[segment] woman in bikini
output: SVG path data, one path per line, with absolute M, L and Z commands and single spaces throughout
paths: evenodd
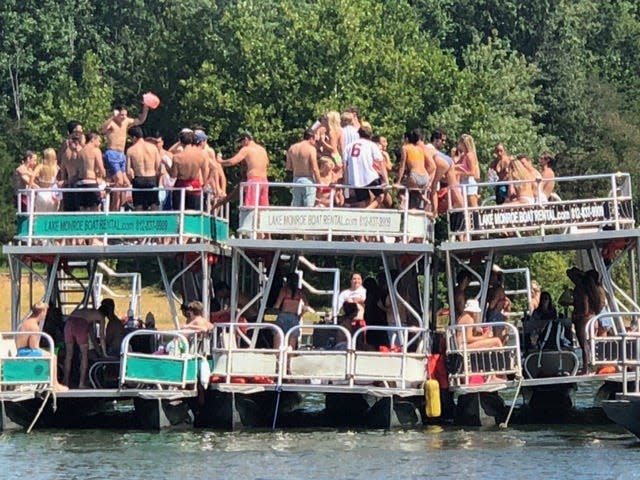
M 285 335 L 290 330 L 300 324 L 301 315 L 308 307 L 308 301 L 304 292 L 299 288 L 287 282 L 281 289 L 274 305 L 275 308 L 280 310 L 275 323 L 282 330 Z M 297 346 L 297 336 L 292 335 L 289 340 L 289 344 L 294 350 Z M 279 348 L 280 345 L 277 337 L 274 337 L 273 348 Z
M 471 185 L 462 191 L 463 195 L 466 194 L 468 207 L 478 207 L 478 187 L 474 185 L 480 180 L 480 171 L 476 153 L 475 143 L 473 137 L 467 134 L 463 134 L 460 138 L 458 144 L 458 151 L 460 155 L 458 161 L 454 166 L 459 176 L 459 183 L 462 185 Z
M 60 193 L 53 190 L 58 186 L 57 179 L 59 170 L 55 149 L 49 148 L 43 152 L 43 162 L 36 167 L 34 171 L 34 180 L 40 189 L 45 189 L 45 191 L 38 191 L 35 201 L 35 210 L 39 212 L 53 212 L 58 211 L 61 198 Z
M 335 164 L 331 157 L 323 156 L 318 160 L 319 172 L 320 174 L 319 183 L 324 186 L 317 188 L 315 206 L 324 207 L 330 207 L 332 186 L 330 185 L 337 183 L 338 178 L 335 172 Z M 334 206 L 342 206 L 344 203 L 344 196 L 341 189 L 335 189 L 334 200 Z
M 531 205 L 535 203 L 535 200 L 533 188 L 535 177 L 526 167 L 520 158 L 513 158 L 509 165 L 509 180 L 519 182 L 514 184 L 509 185 L 509 192 L 510 200 L 504 204 L 520 204 Z M 522 182 L 528 180 L 528 182 Z
M 324 134 L 321 140 L 323 154 L 328 155 L 333 159 L 335 165 L 340 166 L 342 165 L 342 153 L 344 149 L 344 143 L 342 129 L 340 122 L 340 114 L 335 111 L 330 111 L 322 117 L 321 123 L 325 128 Z
M 399 181 L 410 190 L 409 197 L 409 208 L 423 208 L 430 209 L 430 205 L 428 205 L 428 194 L 427 190 L 430 184 L 429 175 L 426 168 L 426 159 L 424 149 L 418 145 L 420 139 L 420 132 L 414 129 L 407 134 L 407 142 L 402 146 L 399 166 L 398 177 Z M 405 179 L 405 172 L 407 175 Z

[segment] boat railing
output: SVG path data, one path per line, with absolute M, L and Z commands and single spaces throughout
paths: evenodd
M 18 191 L 17 210 L 17 231 L 15 240 L 29 246 L 75 239 L 92 239 L 105 245 L 118 242 L 159 243 L 164 240 L 179 244 L 184 244 L 195 239 L 205 242 L 213 241 L 224 242 L 228 237 L 229 204 L 213 208 L 211 199 L 205 194 L 198 196 L 199 206 L 195 209 L 186 208 L 192 190 L 184 188 L 149 189 L 123 188 L 111 188 L 103 189 L 97 188 L 55 188 L 23 189 Z M 173 206 L 171 210 L 138 210 L 122 207 L 117 211 L 110 210 L 111 196 L 117 194 L 128 196 L 138 192 L 171 195 L 176 194 L 177 205 Z M 100 196 L 101 201 L 95 210 L 65 211 L 61 208 L 49 208 L 41 207 L 38 201 L 39 195 L 75 196 L 80 192 L 84 194 L 93 192 Z M 60 201 L 58 207 L 65 203 Z
M 51 336 L 42 332 L 13 332 L 1 332 L 0 337 L 0 387 L 2 391 L 14 390 L 18 387 L 39 390 L 52 389 L 54 384 L 53 372 L 55 372 L 54 363 L 55 359 L 54 350 L 54 343 Z M 45 349 L 39 355 L 35 352 L 28 356 L 20 356 L 16 344 L 16 338 L 37 336 L 46 343 Z
M 446 331 L 447 348 L 447 361 L 449 372 L 449 380 L 452 388 L 469 387 L 481 389 L 488 385 L 507 381 L 521 376 L 522 371 L 520 342 L 517 327 L 507 322 L 494 322 L 490 323 L 478 323 L 471 325 L 466 324 L 449 326 Z M 468 329 L 482 330 L 488 333 L 486 338 L 490 338 L 491 332 L 500 332 L 500 338 L 508 338 L 507 343 L 500 346 L 476 347 L 468 343 Z
M 628 393 L 628 386 L 629 374 L 634 372 L 635 393 L 640 393 L 639 383 L 640 365 L 640 332 L 636 329 L 640 318 L 640 312 L 604 312 L 590 319 L 586 326 L 589 343 L 588 359 L 591 366 L 596 372 L 604 371 L 611 373 L 622 372 L 623 393 Z M 604 370 L 607 366 L 610 369 Z
M 227 322 L 225 323 L 215 323 L 212 333 L 211 351 L 213 362 L 212 377 L 219 377 L 219 383 L 236 383 L 238 378 L 242 378 L 244 383 L 252 383 L 245 380 L 248 378 L 267 378 L 274 382 L 280 383 L 283 351 L 282 347 L 272 348 L 273 344 L 283 346 L 284 335 L 281 329 L 271 323 L 245 323 Z M 258 344 L 258 337 L 262 337 L 262 340 L 272 342 L 269 347 L 261 348 L 251 347 Z
M 345 388 L 377 382 L 384 382 L 386 388 L 420 388 L 427 377 L 426 368 L 428 330 L 415 327 L 362 327 L 352 334 L 347 328 L 339 325 L 307 324 L 294 327 L 284 334 L 277 325 L 266 323 L 249 324 L 239 323 L 217 323 L 214 327 L 212 348 L 213 364 L 212 375 L 219 377 L 216 383 L 273 383 L 276 387 L 286 383 L 301 383 L 311 385 L 333 385 Z M 382 347 L 377 351 L 362 347 L 362 341 L 374 331 L 383 332 L 394 344 L 389 347 Z M 293 340 L 299 338 L 302 329 L 311 332 L 311 336 L 321 338 L 322 344 L 315 347 L 292 348 Z M 251 330 L 269 331 L 275 338 L 268 346 L 252 341 Z
M 201 335 L 194 332 L 180 331 L 163 331 L 140 329 L 131 332 L 124 337 L 121 348 L 120 379 L 120 387 L 144 385 L 147 389 L 154 385 L 158 391 L 171 387 L 176 387 L 195 391 L 201 361 L 206 361 L 205 355 L 201 354 Z M 153 340 L 159 345 L 158 350 L 151 353 L 142 353 L 133 350 L 132 345 L 135 338 L 146 337 L 145 341 Z M 186 336 L 192 335 L 191 342 Z
M 547 179 L 482 183 L 475 185 L 460 185 L 456 187 L 462 194 L 463 205 L 452 205 L 452 191 L 448 191 L 449 240 L 467 241 L 494 238 L 538 235 L 584 233 L 589 231 L 629 229 L 635 227 L 630 176 L 627 172 L 608 174 L 564 177 L 553 178 L 556 190 L 562 197 L 555 194 L 547 198 L 542 191 Z M 520 187 L 525 184 L 532 184 L 533 197 L 510 200 L 508 196 L 502 204 L 481 201 L 478 207 L 471 207 L 468 202 L 469 189 L 477 187 L 480 198 L 492 198 L 497 188 L 505 191 Z M 578 196 L 575 192 L 591 192 L 592 196 Z
M 391 203 L 380 208 L 367 208 L 363 205 L 346 203 L 340 206 L 336 199 L 339 192 L 345 193 L 351 190 L 348 185 L 332 185 L 265 182 L 265 183 L 242 183 L 240 191 L 239 224 L 238 235 L 255 240 L 269 234 L 273 238 L 289 239 L 302 237 L 333 241 L 350 241 L 366 237 L 370 242 L 403 243 L 415 242 L 426 243 L 433 243 L 433 220 L 424 209 L 409 209 L 407 200 L 409 192 L 406 187 L 394 186 L 386 186 L 380 187 Z M 324 203 L 313 206 L 291 206 L 291 192 L 295 189 L 328 189 L 328 197 Z M 271 199 L 269 205 L 260 205 L 257 200 L 265 189 Z M 362 190 L 377 190 L 372 187 L 362 187 Z M 399 204 L 398 208 L 388 205 Z

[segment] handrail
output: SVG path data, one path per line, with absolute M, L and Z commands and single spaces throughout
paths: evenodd
M 104 243 L 113 238 L 145 239 L 172 238 L 183 244 L 188 238 L 208 238 L 214 222 L 218 225 L 227 225 L 219 235 L 217 226 L 214 241 L 226 241 L 226 232 L 229 223 L 228 208 L 217 208 L 212 212 L 210 203 L 203 193 L 200 199 L 200 208 L 196 210 L 187 210 L 175 207 L 171 210 L 148 210 L 110 211 L 110 200 L 111 193 L 124 192 L 165 193 L 170 195 L 175 191 L 180 192 L 180 205 L 185 206 L 185 197 L 189 190 L 185 188 L 167 188 L 139 189 L 127 187 L 103 189 L 96 187 L 82 189 L 82 193 L 97 192 L 103 197 L 101 207 L 96 210 L 68 211 L 59 210 L 51 211 L 40 211 L 36 209 L 35 200 L 38 193 L 75 194 L 81 190 L 74 188 L 56 188 L 22 189 L 18 190 L 18 196 L 25 195 L 29 198 L 26 212 L 18 203 L 17 214 L 19 228 L 15 238 L 31 246 L 36 241 L 51 239 L 94 238 Z M 199 222 L 191 220 L 194 216 L 200 218 Z M 189 220 L 189 229 L 185 227 Z
M 49 370 L 48 379 L 44 384 L 49 388 L 53 388 L 56 380 L 52 377 L 55 369 L 54 341 L 50 335 L 44 332 L 29 332 L 11 331 L 0 333 L 0 342 L 10 341 L 10 345 L 3 345 L 3 351 L 6 347 L 8 352 L 0 351 L 0 386 L 17 385 L 38 385 L 44 383 L 40 381 L 36 382 L 20 379 L 11 381 L 4 380 L 4 363 L 8 361 L 15 362 L 31 362 L 35 360 L 41 360 L 45 359 L 49 365 Z M 41 357 L 31 356 L 26 356 L 22 357 L 17 355 L 17 348 L 13 356 L 13 348 L 15 348 L 15 339 L 20 336 L 37 336 L 46 341 L 47 345 L 48 354 Z
M 469 185 L 463 184 L 456 187 L 463 193 L 463 205 L 457 208 L 452 205 L 451 189 L 448 194 L 449 235 L 450 241 L 463 240 L 484 239 L 492 235 L 502 236 L 507 235 L 519 236 L 527 232 L 541 235 L 545 235 L 552 232 L 569 233 L 585 228 L 601 228 L 610 226 L 616 230 L 627 228 L 633 228 L 634 224 L 630 177 L 629 173 L 613 173 L 581 176 L 557 177 L 553 179 L 557 188 L 568 182 L 599 182 L 604 190 L 610 190 L 606 196 L 595 198 L 557 199 L 542 200 L 541 187 L 546 179 L 478 183 L 472 186 L 480 191 L 493 190 L 499 186 L 513 186 L 536 183 L 538 195 L 528 203 L 506 202 L 500 205 L 481 205 L 473 208 L 467 204 L 466 195 Z
M 187 379 L 189 361 L 197 361 L 201 356 L 198 352 L 198 345 L 199 345 L 197 332 L 181 331 L 177 330 L 161 331 L 144 329 L 140 329 L 131 332 L 125 336 L 121 345 L 120 388 L 123 388 L 127 382 L 144 383 L 155 385 L 175 385 L 185 390 L 187 383 L 193 383 L 192 391 L 196 389 L 197 379 Z M 127 368 L 131 359 L 139 359 L 151 362 L 159 363 L 169 360 L 181 363 L 181 372 L 180 379 L 174 379 L 170 380 L 151 377 L 147 378 L 133 377 L 127 375 Z M 177 351 L 172 354 L 150 354 L 134 352 L 130 350 L 130 342 L 135 336 L 160 336 L 173 339 L 170 341 L 177 341 Z M 186 334 L 195 334 L 195 342 L 191 346 Z
M 492 322 L 490 323 L 458 324 L 449 326 L 446 331 L 447 355 L 459 355 L 461 359 L 458 369 L 449 372 L 450 383 L 455 387 L 474 385 L 481 389 L 483 384 L 498 377 L 500 381 L 506 382 L 508 376 L 513 375 L 517 377 L 521 376 L 522 364 L 519 332 L 515 326 L 507 322 Z M 509 343 L 500 346 L 484 347 L 477 347 L 469 346 L 467 340 L 467 332 L 469 328 L 478 329 L 505 329 L 508 333 Z M 479 377 L 480 382 L 475 382 L 473 377 Z
M 398 208 L 367 208 L 363 206 L 336 205 L 334 192 L 338 190 L 350 190 L 355 188 L 342 184 L 307 184 L 303 185 L 290 182 L 270 182 L 256 183 L 242 182 L 240 186 L 240 218 L 238 234 L 256 240 L 263 234 L 274 234 L 286 237 L 300 235 L 325 237 L 329 241 L 334 241 L 336 236 L 347 237 L 356 237 L 367 236 L 379 242 L 391 242 L 406 243 L 417 240 L 427 243 L 433 243 L 433 218 L 423 209 L 410 209 L 407 200 Z M 255 191 L 258 198 L 262 189 L 268 189 L 270 193 L 276 189 L 288 190 L 299 188 L 316 188 L 331 189 L 330 202 L 328 206 L 258 205 L 245 205 L 245 190 L 250 188 Z M 409 190 L 405 186 L 385 185 L 376 187 L 357 187 L 358 190 L 381 190 L 386 193 L 395 192 L 407 199 Z

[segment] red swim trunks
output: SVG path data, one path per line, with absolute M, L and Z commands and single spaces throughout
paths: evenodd
M 66 320 L 64 328 L 64 341 L 69 344 L 74 343 L 80 345 L 88 345 L 89 341 L 89 333 L 91 326 L 89 322 L 83 318 L 71 316 Z
M 244 192 L 244 206 L 248 207 L 263 206 L 269 206 L 269 194 L 268 179 L 264 177 L 248 177 L 246 182 L 252 184 L 245 187 Z

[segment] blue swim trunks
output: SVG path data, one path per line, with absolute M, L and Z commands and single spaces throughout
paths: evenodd
M 43 357 L 43 353 L 42 350 L 38 349 L 32 349 L 28 347 L 22 347 L 17 350 L 17 356 L 20 357 Z
M 124 173 L 126 168 L 126 157 L 124 153 L 119 151 L 111 150 L 106 150 L 103 155 L 105 170 L 106 168 L 107 175 L 112 176 L 119 172 Z

